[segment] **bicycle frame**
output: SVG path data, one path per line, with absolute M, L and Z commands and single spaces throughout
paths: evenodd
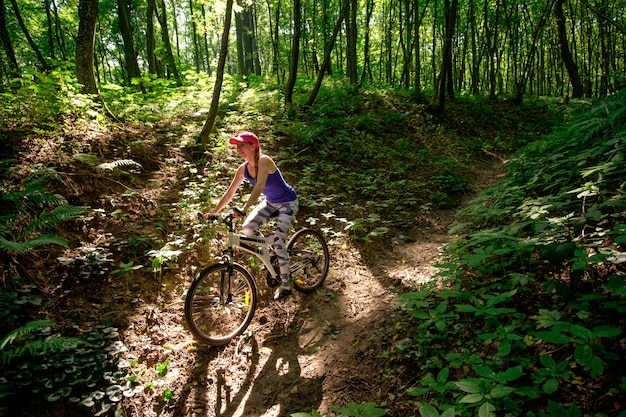
M 234 232 L 233 222 L 234 218 L 233 214 L 229 214 L 222 220 L 228 227 L 228 248 L 227 250 L 230 254 L 228 262 L 232 264 L 233 248 L 239 248 L 246 252 L 255 256 L 262 261 L 267 270 L 273 278 L 276 278 L 278 274 L 271 263 L 270 254 L 267 248 L 273 243 L 273 237 L 252 237 L 240 234 Z
M 271 263 L 270 259 L 270 255 L 267 249 L 268 247 L 273 241 L 273 237 L 251 237 L 244 235 L 237 234 L 229 230 L 228 241 L 228 250 L 233 250 L 234 248 L 238 248 L 259 258 L 272 276 L 274 278 L 278 275 Z

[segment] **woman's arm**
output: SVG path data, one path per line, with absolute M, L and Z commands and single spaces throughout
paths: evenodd
M 223 210 L 231 201 L 236 191 L 243 181 L 244 177 L 245 163 L 240 165 L 228 189 L 220 200 L 216 207 L 209 213 L 216 214 Z
M 274 162 L 270 157 L 262 154 L 258 162 L 256 182 L 248 200 L 243 208 L 243 212 L 247 212 L 249 208 L 255 205 L 257 201 L 264 189 L 267 182 L 268 175 L 276 171 L 276 166 Z

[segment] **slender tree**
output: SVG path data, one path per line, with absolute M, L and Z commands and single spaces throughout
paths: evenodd
M 193 0 L 189 0 L 189 15 L 191 26 L 192 34 L 191 32 L 193 47 L 193 55 L 196 72 L 200 74 L 201 68 L 201 58 L 200 51 L 198 43 L 197 25 L 195 16 Z
M 213 129 L 217 115 L 222 84 L 223 84 L 224 72 L 228 50 L 228 41 L 232 18 L 233 0 L 227 0 L 224 21 L 224 26 L 222 35 L 220 52 L 216 71 L 215 82 L 210 109 L 200 134 L 198 141 L 203 144 L 207 144 L 209 136 Z
M 129 84 L 132 84 L 132 78 L 141 78 L 141 75 L 137 59 L 137 55 L 134 44 L 133 37 L 133 29 L 132 29 L 129 15 L 130 13 L 129 8 L 130 6 L 127 0 L 117 0 L 118 12 L 118 22 L 124 45 L 124 61 L 126 65 L 127 75 L 127 80 Z
M 346 38 L 347 42 L 346 49 L 346 68 L 349 80 L 352 85 L 356 85 L 358 81 L 357 54 L 357 35 L 358 30 L 357 25 L 357 0 L 350 0 L 349 7 L 348 18 L 345 19 L 346 25 Z
M 76 73 L 78 81 L 83 87 L 81 92 L 89 94 L 100 94 L 97 86 L 94 68 L 94 46 L 99 7 L 98 0 L 80 0 L 78 9 L 79 23 L 78 31 L 76 41 Z
M 324 59 L 317 77 L 316 83 L 308 99 L 306 104 L 308 107 L 312 106 L 319 92 L 327 66 L 330 65 L 330 61 L 332 52 L 336 39 L 341 28 L 342 23 L 348 11 L 351 0 L 344 0 L 340 13 L 333 32 L 325 49 Z
M 561 57 L 568 73 L 570 78 L 570 82 L 572 86 L 572 98 L 581 98 L 583 95 L 582 83 L 579 74 L 577 65 L 573 58 L 569 45 L 566 32 L 565 19 L 563 8 L 564 0 L 557 0 L 555 3 L 555 11 Z
M 301 33 L 301 9 L 300 0 L 294 0 L 293 5 L 293 10 L 294 16 L 292 41 L 291 46 L 291 50 L 288 81 L 285 86 L 285 102 L 288 108 L 292 106 L 292 102 L 293 90 L 295 86 L 298 68 L 300 39 Z
M 42 69 L 47 71 L 51 69 L 51 66 L 47 62 L 36 43 L 34 41 L 23 19 L 16 0 L 10 0 L 15 16 L 22 31 L 30 46 L 38 60 Z
M 148 65 L 148 73 L 154 75 L 161 76 L 157 62 L 155 51 L 156 47 L 154 28 L 154 19 L 156 11 L 156 5 L 155 0 L 147 0 L 147 4 L 146 17 L 147 21 L 146 28 L 146 54 Z
M 374 0 L 366 0 L 366 15 L 364 25 L 364 41 L 363 64 L 361 76 L 361 82 L 362 84 L 367 77 L 372 82 L 371 60 L 370 52 L 370 25 L 372 17 L 374 6 Z
M 21 73 L 19 67 L 15 53 L 12 42 L 7 29 L 6 20 L 5 7 L 4 0 L 0 0 L 0 40 L 2 43 L 5 54 L 9 62 L 9 66 L 11 77 L 16 78 L 21 77 Z
M 523 100 L 523 97 L 528 79 L 529 79 L 535 56 L 540 36 L 543 31 L 554 4 L 554 0 L 547 0 L 546 5 L 540 16 L 539 21 L 535 27 L 532 34 L 532 39 L 529 51 L 527 53 L 521 75 L 516 82 L 513 101 L 520 104 Z
M 276 3 L 274 11 L 273 11 L 269 0 L 267 0 L 268 15 L 269 23 L 269 32 L 272 48 L 272 71 L 276 76 L 276 80 L 278 84 L 281 84 L 280 65 L 279 30 L 279 26 L 281 5 L 281 1 L 279 0 Z M 272 20 L 272 15 L 275 18 Z
M 456 17 L 458 6 L 458 0 L 444 0 L 445 38 L 442 54 L 442 65 L 438 81 L 436 93 L 438 93 L 438 111 L 443 112 L 445 108 L 446 91 L 449 97 L 454 98 L 453 83 L 452 52 L 452 42 L 456 24 Z
M 167 66 L 168 69 L 178 85 L 182 85 L 182 80 L 180 76 L 174 55 L 169 33 L 167 18 L 167 10 L 164 0 L 160 0 L 160 8 L 155 8 L 156 15 L 161 27 L 161 34 L 163 43 L 165 47 Z

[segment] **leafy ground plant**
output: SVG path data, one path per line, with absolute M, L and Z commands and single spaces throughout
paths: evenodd
M 625 331 L 622 316 L 626 306 L 623 288 L 626 284 L 623 214 L 626 203 L 624 195 L 626 133 L 626 96 L 623 92 L 574 117 L 572 124 L 521 150 L 511 161 L 508 179 L 486 192 L 463 212 L 475 232 L 450 244 L 439 266 L 445 290 L 426 289 L 404 295 L 404 305 L 417 321 L 414 342 L 417 348 L 435 355 L 417 368 L 425 375 L 408 390 L 408 394 L 424 399 L 429 392 L 429 405 L 420 407 L 420 415 L 438 415 L 440 409 L 462 416 L 519 415 L 526 413 L 530 416 L 626 415 L 617 398 L 626 395 L 623 382 L 606 369 L 623 368 L 618 352 L 622 350 L 620 339 Z M 601 392 L 603 401 L 589 402 L 577 392 L 587 385 L 590 397 Z M 465 376 L 452 381 L 454 388 L 449 383 L 447 373 Z M 457 308 L 452 311 L 442 307 L 452 301 Z M 438 335 L 445 327 L 446 337 Z

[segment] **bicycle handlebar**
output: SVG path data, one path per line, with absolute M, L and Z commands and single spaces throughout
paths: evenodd
M 212 222 L 216 222 L 220 220 L 228 227 L 231 232 L 233 231 L 233 221 L 235 218 L 233 212 L 232 212 L 225 215 L 212 214 L 207 217 L 206 218 L 207 221 Z M 241 211 L 237 209 L 234 210 L 236 210 L 240 213 L 242 212 Z

